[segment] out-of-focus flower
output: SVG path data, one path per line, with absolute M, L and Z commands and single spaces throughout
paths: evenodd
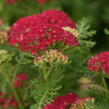
M 15 99 L 14 97 L 11 96 L 7 97 L 7 98 L 4 103 L 3 107 L 5 108 L 3 109 L 9 109 L 10 107 L 13 108 L 17 109 L 18 107 L 18 103 Z
M 29 78 L 28 77 L 27 73 L 23 73 L 25 74 L 18 74 L 14 83 L 14 87 L 16 88 L 19 87 L 23 87 L 25 85 L 25 81 Z
M 0 31 L 0 44 L 4 44 L 8 39 L 7 31 Z
M 0 92 L 0 105 L 1 105 L 5 102 L 4 93 Z
M 4 50 L 0 50 L 0 64 L 1 64 L 10 60 L 11 57 L 10 56 L 8 53 L 8 51 Z
M 88 65 L 89 69 L 93 71 L 98 72 L 101 70 L 102 70 L 107 74 L 109 75 L 109 51 L 104 52 L 100 53 L 95 56 L 93 56 L 90 60 L 89 58 Z
M 59 63 L 64 64 L 68 63 L 68 56 L 67 55 L 63 55 L 62 52 L 58 52 L 57 50 L 46 50 L 48 51 L 44 51 L 46 52 L 42 55 L 36 58 L 35 57 L 34 64 L 36 65 L 45 64 L 46 63 L 50 63 L 51 65 L 54 64 L 61 64 Z
M 4 23 L 4 22 L 0 17 L 0 25 L 1 27 Z
M 33 54 L 37 54 L 39 50 L 40 51 L 43 51 L 47 49 L 49 47 L 53 45 L 58 42 L 61 42 L 65 44 L 65 45 L 74 46 L 78 46 L 78 41 L 76 37 L 72 34 L 69 32 L 62 29 L 62 27 L 66 27 L 76 28 L 75 24 L 64 12 L 56 10 L 47 10 L 41 14 L 30 16 L 23 18 L 22 18 L 15 23 L 11 28 L 11 30 L 9 36 L 9 42 L 11 45 L 15 45 L 18 44 L 20 49 L 23 51 L 29 51 L 33 53 Z
M 10 5 L 14 3 L 16 1 L 14 0 L 6 0 L 7 4 L 11 4 Z
M 18 104 L 14 97 L 12 96 L 14 95 L 11 95 L 0 92 L 0 106 L 4 107 L 2 108 L 5 109 L 9 109 L 10 107 L 13 108 L 17 109 L 18 108 Z
M 37 1 L 41 4 L 44 4 L 48 1 L 46 0 L 39 0 Z

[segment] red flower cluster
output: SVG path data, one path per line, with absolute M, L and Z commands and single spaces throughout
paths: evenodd
M 108 74 L 109 74 L 109 51 L 105 51 L 107 52 L 103 52 L 99 54 L 97 54 L 97 55 L 92 57 L 88 62 L 88 66 L 90 70 L 97 72 L 100 72 L 98 71 L 102 70 Z
M 18 74 L 15 81 L 14 86 L 15 88 L 24 86 L 24 84 L 28 77 L 27 73 L 23 73 L 25 74 Z
M 45 4 L 47 0 L 39 0 L 37 1 L 41 4 Z
M 7 0 L 6 2 L 9 4 L 12 4 L 16 1 L 14 0 Z
M 89 97 L 87 98 L 80 98 L 80 97 L 76 95 L 71 93 L 72 94 L 68 94 L 63 96 L 58 96 L 54 101 L 49 104 L 48 104 L 42 109 L 73 109 L 75 104 L 79 104 L 83 102 L 84 104 L 86 101 L 90 101 L 94 99 Z M 75 109 L 79 109 L 78 108 L 74 108 Z
M 79 97 L 77 95 L 73 94 L 68 94 L 64 96 L 58 96 L 51 104 L 47 104 L 44 108 L 45 109 L 66 109 L 67 107 L 68 106 L 76 102 Z
M 10 107 L 15 108 L 19 107 L 18 106 L 18 103 L 17 102 L 13 96 L 14 95 L 7 95 L 1 92 L 0 93 L 0 107 L 2 107 L 4 109 L 9 109 Z
M 13 25 L 9 34 L 9 42 L 11 45 L 15 45 L 18 44 L 21 50 L 24 51 L 29 51 L 33 53 L 33 54 L 37 54 L 38 51 L 42 51 L 47 49 L 47 48 L 51 46 L 55 43 L 58 42 L 62 42 L 70 46 L 76 46 L 78 45 L 78 41 L 76 37 L 72 34 L 69 32 L 62 29 L 62 27 L 67 27 L 76 28 L 75 24 L 64 12 L 56 10 L 50 10 L 46 11 L 41 14 L 39 14 L 22 18 L 19 20 Z

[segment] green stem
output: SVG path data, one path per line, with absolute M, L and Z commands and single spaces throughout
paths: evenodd
M 17 64 L 15 70 L 13 74 L 13 81 L 12 79 L 13 83 L 14 83 L 16 76 L 17 73 L 19 69 L 21 63 L 24 58 L 24 54 L 22 52 L 20 59 Z
M 104 77 L 101 75 L 101 78 L 103 85 L 106 90 L 108 90 L 106 82 Z
M 51 72 L 53 69 L 53 67 L 51 66 L 48 71 L 44 68 L 43 69 L 43 73 L 45 81 L 47 81 L 49 77 Z
M 45 90 L 45 91 L 38 105 L 37 109 L 41 109 L 42 107 L 42 103 L 43 105 L 44 100 L 48 93 L 47 86 Z
M 17 100 L 18 104 L 19 104 L 19 108 L 21 109 L 25 109 L 24 108 L 21 102 L 16 90 L 11 83 L 9 79 L 8 80 L 8 84 L 9 84 L 14 95 L 16 100 Z M 20 59 L 17 64 L 14 72 L 13 75 L 12 83 L 14 83 L 16 78 L 16 75 L 18 71 L 22 61 L 24 58 L 24 54 L 22 52 Z
M 21 102 L 16 90 L 13 86 L 13 85 L 8 76 L 4 74 L 5 78 L 11 89 L 13 94 L 19 105 L 19 109 L 24 109 L 24 108 Z
M 12 91 L 14 95 L 14 96 L 17 101 L 19 105 L 19 107 L 20 109 L 24 109 L 24 108 L 21 102 L 16 90 L 15 89 L 11 84 L 12 83 L 9 83 Z

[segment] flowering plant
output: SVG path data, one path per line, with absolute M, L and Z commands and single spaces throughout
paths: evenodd
M 96 56 L 91 58 L 88 62 L 88 68 L 86 65 L 88 59 L 90 55 L 90 48 L 94 46 L 95 42 L 89 40 L 95 33 L 95 31 L 91 30 L 89 25 L 88 25 L 86 20 L 84 19 L 77 24 L 65 13 L 59 10 L 48 10 L 38 14 L 21 18 L 17 21 L 12 26 L 5 30 L 0 32 L 0 77 L 1 81 L 0 86 L 0 108 L 3 109 L 100 109 L 98 105 L 101 101 L 97 101 L 99 96 L 105 95 L 109 94 L 108 88 L 106 84 L 105 78 L 105 74 L 108 75 L 109 71 L 109 62 L 106 60 L 109 60 L 109 52 L 104 52 Z M 99 93 L 98 96 L 94 93 L 95 90 Z M 81 93 L 81 91 L 87 93 L 87 96 Z M 102 71 L 102 73 L 97 74 L 94 72 L 100 72 L 98 71 Z M 94 80 L 94 79 L 99 81 L 97 84 Z M 87 75 L 89 71 L 90 75 Z M 99 74 L 102 80 L 99 78 Z M 83 86 L 87 86 L 84 89 Z M 3 24 L 0 25 L 3 26 Z

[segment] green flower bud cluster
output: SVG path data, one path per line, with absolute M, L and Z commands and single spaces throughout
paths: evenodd
M 69 63 L 68 62 L 68 56 L 67 55 L 63 55 L 62 52 L 57 52 L 59 51 L 52 49 L 54 50 L 50 50 L 44 51 L 46 52 L 42 55 L 36 58 L 35 57 L 34 64 L 37 65 L 46 63 L 53 64 L 62 64 L 60 63 L 65 64 Z

